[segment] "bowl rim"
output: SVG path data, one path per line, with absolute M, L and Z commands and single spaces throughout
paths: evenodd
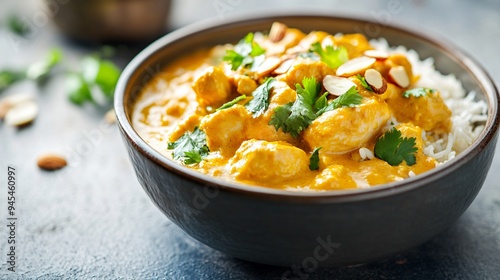
M 306 12 L 288 12 L 274 13 L 253 13 L 235 14 L 223 20 L 212 18 L 190 24 L 165 35 L 152 43 L 133 58 L 122 72 L 115 90 L 114 106 L 118 124 L 126 141 L 130 142 L 134 148 L 144 156 L 158 165 L 185 178 L 199 183 L 206 187 L 211 187 L 223 191 L 232 192 L 255 196 L 289 200 L 313 200 L 319 202 L 345 202 L 379 198 L 410 191 L 427 185 L 431 182 L 446 176 L 465 164 L 478 154 L 487 144 L 493 140 L 498 132 L 499 124 L 498 108 L 500 107 L 500 95 L 494 81 L 480 64 L 468 54 L 450 42 L 433 34 L 424 33 L 399 24 L 381 24 L 367 17 L 342 13 Z M 128 82 L 133 75 L 147 59 L 170 44 L 197 33 L 205 32 L 215 28 L 231 25 L 251 24 L 260 21 L 278 21 L 283 18 L 327 18 L 331 20 L 348 20 L 361 22 L 367 24 L 376 24 L 382 28 L 404 33 L 430 44 L 448 54 L 477 80 L 485 94 L 488 106 L 488 117 L 485 127 L 476 140 L 464 151 L 453 159 L 435 168 L 417 176 L 400 181 L 359 189 L 314 192 L 282 190 L 267 187 L 248 185 L 216 178 L 193 170 L 165 157 L 140 137 L 133 127 L 126 114 L 125 110 L 126 104 L 124 99 Z

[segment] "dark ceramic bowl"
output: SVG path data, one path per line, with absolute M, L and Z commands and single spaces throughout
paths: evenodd
M 289 266 L 295 264 L 307 269 L 323 266 L 360 264 L 384 258 L 422 244 L 454 223 L 473 201 L 483 184 L 492 160 L 497 140 L 499 98 L 497 89 L 491 79 L 475 61 L 452 45 L 406 29 L 393 26 L 381 26 L 367 19 L 311 15 L 273 15 L 265 17 L 248 17 L 237 20 L 203 22 L 186 27 L 165 36 L 141 52 L 125 69 L 119 81 L 115 97 L 115 107 L 120 128 L 139 181 L 155 205 L 170 219 L 191 236 L 210 247 L 238 258 L 264 264 Z M 227 182 L 196 172 L 162 156 L 142 139 L 130 124 L 132 106 L 142 87 L 164 66 L 177 57 L 200 47 L 237 41 L 249 32 L 268 29 L 275 20 L 306 31 L 323 30 L 333 33 L 367 32 L 367 37 L 385 37 L 391 45 L 404 45 L 417 51 L 422 58 L 435 57 L 437 69 L 444 73 L 455 73 L 467 90 L 475 90 L 478 98 L 486 101 L 488 108 L 488 118 L 485 129 L 474 143 L 464 152 L 454 159 L 424 174 L 402 181 L 365 189 L 311 193 L 290 192 Z

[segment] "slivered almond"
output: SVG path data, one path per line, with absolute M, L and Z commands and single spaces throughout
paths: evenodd
M 272 42 L 276 43 L 282 40 L 285 36 L 288 28 L 287 25 L 284 24 L 279 22 L 274 22 L 271 27 L 269 35 L 269 40 Z
M 388 58 L 389 56 L 390 55 L 386 52 L 378 50 L 366 50 L 364 53 L 365 56 L 375 58 L 379 60 L 384 60 Z
M 32 122 L 36 117 L 38 113 L 38 108 L 37 104 L 33 101 L 27 101 L 13 107 L 9 109 L 5 116 L 5 121 L 7 125 L 14 126 L 18 126 L 18 127 L 26 125 Z
M 281 63 L 281 59 L 277 58 L 279 57 L 271 56 L 273 57 L 267 57 L 262 64 L 258 67 L 257 72 L 257 74 L 260 78 L 260 76 L 264 76 L 270 73 L 278 67 Z
M 330 75 L 328 75 L 324 77 L 323 81 L 323 85 L 328 92 L 333 95 L 338 96 L 339 96 L 347 92 L 351 87 L 356 86 L 356 84 L 347 78 L 334 76 Z
M 364 76 L 366 81 L 371 87 L 375 93 L 380 94 L 384 93 L 387 89 L 387 83 L 380 73 L 377 70 L 373 69 L 368 69 L 367 71 L 366 69 Z
M 336 75 L 339 76 L 351 76 L 362 72 L 366 69 L 372 66 L 376 61 L 376 59 L 371 57 L 362 56 L 350 60 L 341 65 L 336 71 Z
M 51 154 L 46 154 L 39 157 L 37 161 L 37 165 L 42 169 L 49 170 L 56 170 L 64 167 L 68 164 L 66 160 L 63 156 L 55 154 L 49 153 Z
M 402 66 L 395 66 L 390 69 L 388 73 L 390 78 L 399 86 L 405 88 L 409 86 L 410 85 L 410 81 L 407 73 L 404 67 Z
M 276 74 L 283 74 L 288 72 L 288 71 L 294 63 L 295 61 L 295 59 L 286 59 L 288 60 L 284 60 L 276 69 L 274 69 L 273 73 Z
M 326 46 L 334 46 L 335 44 L 332 38 L 332 36 L 327 36 L 322 40 L 321 44 L 322 48 L 326 48 Z

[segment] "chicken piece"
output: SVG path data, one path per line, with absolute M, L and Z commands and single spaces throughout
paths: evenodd
M 416 97 L 411 95 L 408 99 L 401 94 L 394 95 L 386 100 L 392 111 L 393 111 L 396 118 L 399 122 L 410 122 L 420 127 L 426 131 L 445 132 L 449 132 L 451 128 L 451 110 L 446 106 L 438 91 L 430 92 L 425 96 Z
M 287 28 L 284 37 L 280 40 L 276 42 L 273 42 L 266 37 L 257 35 L 253 38 L 258 44 L 266 50 L 266 56 L 280 55 L 286 52 L 286 50 L 297 45 L 306 35 L 301 31 L 297 29 L 293 28 Z
M 232 89 L 230 81 L 221 68 L 210 66 L 198 77 L 197 77 L 192 85 L 192 87 L 196 94 L 196 100 L 203 109 L 207 106 L 211 106 L 213 108 L 217 108 L 226 102 L 231 94 Z
M 349 59 L 355 58 L 363 55 L 364 51 L 371 49 L 369 42 L 364 35 L 358 33 L 354 34 L 348 34 L 340 36 L 334 36 L 333 41 L 335 45 L 339 47 L 342 46 L 347 49 Z
M 207 145 L 211 151 L 220 151 L 220 154 L 225 157 L 231 157 L 240 146 L 243 141 L 246 140 L 246 131 L 248 124 L 252 117 L 245 107 L 239 105 L 235 105 L 227 109 L 221 110 L 206 116 L 201 120 L 200 129 L 206 133 Z
M 270 142 L 253 139 L 243 142 L 229 162 L 230 166 L 230 172 L 239 180 L 246 180 L 259 183 L 259 182 L 269 184 L 270 180 L 273 182 L 279 183 L 308 171 L 309 158 L 304 151 L 285 142 L 278 141 L 274 142 Z
M 303 78 L 308 77 L 306 78 L 314 77 L 317 81 L 321 82 L 326 75 L 335 75 L 335 71 L 322 61 L 314 61 L 310 59 L 304 59 L 300 60 L 297 60 L 291 67 L 285 75 L 279 76 L 279 80 L 285 81 L 293 90 L 296 84 L 302 84 Z
M 347 168 L 341 165 L 333 164 L 324 169 L 320 174 L 316 176 L 312 188 L 314 189 L 327 190 L 331 190 L 348 189 L 357 188 L 357 184 L 349 174 Z
M 373 69 L 377 70 L 387 81 L 392 82 L 392 78 L 390 77 L 389 72 L 392 67 L 399 66 L 403 66 L 410 81 L 411 84 L 415 81 L 416 77 L 413 76 L 413 72 L 411 63 L 408 60 L 405 55 L 401 54 L 391 54 L 387 59 L 383 60 L 377 60 L 373 66 Z
M 304 37 L 303 37 L 297 45 L 287 50 L 286 53 L 291 54 L 297 53 L 306 52 L 310 49 L 311 45 L 317 42 L 321 42 L 325 37 L 329 35 L 328 33 L 321 31 L 314 31 L 309 33 Z
M 243 95 L 248 95 L 246 96 L 252 95 L 252 93 L 258 86 L 256 82 L 251 78 L 247 76 L 243 75 L 236 75 L 234 78 L 234 83 L 237 89 L 237 92 Z
M 202 118 L 203 117 L 197 114 L 192 114 L 194 115 L 191 115 L 185 119 L 179 122 L 177 126 L 173 129 L 171 135 L 170 133 L 169 141 L 172 142 L 176 141 L 179 138 L 185 133 L 189 131 L 193 131 L 194 129 L 198 124 Z
M 336 109 L 325 113 L 311 123 L 311 125 L 304 131 L 303 138 L 310 148 L 322 147 L 322 152 L 329 153 L 345 153 L 361 147 L 370 141 L 371 138 L 378 134 L 382 127 L 386 124 L 390 117 L 390 111 L 388 105 L 383 101 L 375 97 L 371 98 L 364 98 L 362 104 L 352 108 L 349 107 Z

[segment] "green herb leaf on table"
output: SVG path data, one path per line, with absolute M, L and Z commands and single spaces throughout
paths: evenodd
M 268 109 L 269 105 L 269 99 L 270 91 L 274 85 L 275 79 L 273 78 L 268 78 L 265 82 L 255 89 L 252 94 L 253 98 L 246 104 L 246 108 L 251 112 L 254 118 L 255 118 L 261 115 Z
M 25 71 L 5 70 L 1 70 L 0 73 L 0 92 L 7 88 L 13 84 L 26 78 L 26 76 Z
M 297 97 L 295 102 L 283 105 L 276 108 L 269 124 L 274 126 L 276 130 L 282 129 L 286 133 L 290 133 L 294 138 L 298 137 L 299 133 L 307 128 L 316 117 L 313 107 L 318 97 L 321 86 L 314 77 L 309 78 L 304 78 L 302 82 L 303 88 L 300 84 L 296 84 Z
M 174 142 L 169 142 L 167 148 L 173 151 L 172 155 L 175 160 L 181 160 L 185 165 L 195 164 L 200 162 L 209 154 L 209 149 L 206 143 L 206 135 L 203 131 L 196 127 L 193 132 L 187 132 Z
M 373 92 L 373 89 L 371 87 L 366 81 L 365 77 L 364 77 L 359 74 L 357 74 L 357 78 L 360 82 L 362 86 L 366 89 L 371 92 Z
M 96 57 L 90 56 L 85 58 L 82 62 L 82 74 L 86 82 L 92 85 L 97 85 L 102 91 L 107 98 L 112 98 L 114 94 L 114 90 L 120 76 L 120 70 L 110 61 L 100 59 Z
M 319 170 L 319 152 L 322 147 L 319 147 L 314 149 L 311 155 L 310 160 L 309 166 L 310 170 Z
M 8 28 L 11 32 L 20 36 L 24 36 L 30 33 L 31 29 L 27 22 L 21 19 L 18 15 L 12 15 L 8 17 L 7 22 L 7 26 Z
M 264 49 L 254 41 L 254 33 L 248 33 L 234 48 L 233 50 L 227 50 L 225 55 L 222 60 L 230 64 L 233 71 L 238 69 L 241 66 L 245 67 L 253 65 L 257 57 L 261 56 L 265 53 Z M 260 61 L 261 59 L 257 59 Z
M 61 49 L 52 49 L 44 60 L 35 63 L 30 65 L 26 72 L 26 77 L 33 80 L 37 81 L 41 83 L 45 82 L 51 72 L 56 65 L 60 63 L 63 57 Z
M 357 105 L 361 104 L 362 98 L 362 97 L 358 92 L 355 86 L 353 86 L 345 93 L 339 96 L 328 104 L 327 106 L 320 109 L 316 114 L 318 116 L 322 115 L 323 113 L 343 107 L 353 107 Z
M 66 79 L 66 90 L 70 101 L 77 105 L 81 105 L 88 101 L 93 101 L 90 88 L 85 80 L 79 74 L 73 73 L 68 75 Z
M 245 100 L 247 97 L 246 95 L 242 95 L 237 97 L 231 101 L 227 102 L 217 109 L 215 110 L 218 111 L 222 110 L 227 109 L 237 104 L 241 101 Z
M 403 94 L 403 97 L 408 98 L 412 97 L 410 96 L 417 97 L 421 97 L 426 96 L 435 92 L 435 90 L 426 88 L 416 88 L 405 91 Z
M 384 133 L 384 135 L 377 140 L 374 150 L 375 156 L 385 161 L 391 165 L 396 166 L 402 163 L 403 159 L 408 166 L 414 165 L 416 162 L 416 158 L 415 154 L 418 149 L 415 142 L 416 138 L 413 137 L 409 138 L 403 137 L 400 131 L 393 127 L 392 129 Z
M 337 68 L 348 60 L 348 53 L 346 48 L 342 46 L 338 47 L 334 47 L 330 45 L 326 46 L 324 50 L 320 44 L 321 43 L 317 42 L 311 45 L 310 51 L 318 54 L 321 60 L 325 63 L 331 68 Z

